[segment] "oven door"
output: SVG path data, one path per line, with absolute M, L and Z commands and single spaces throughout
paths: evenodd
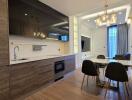
M 63 72 L 65 70 L 64 61 L 64 60 L 60 61 L 55 62 L 55 74 L 60 73 L 58 72 Z

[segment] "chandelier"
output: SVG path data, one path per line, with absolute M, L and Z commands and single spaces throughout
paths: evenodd
M 105 0 L 105 6 L 104 4 L 105 11 L 104 9 L 104 14 L 100 15 L 98 15 L 98 16 L 95 21 L 95 22 L 97 26 L 101 26 L 105 25 L 109 26 L 116 23 L 117 21 L 117 16 L 115 12 L 113 12 L 110 14 L 108 14 L 108 4 L 107 0 Z

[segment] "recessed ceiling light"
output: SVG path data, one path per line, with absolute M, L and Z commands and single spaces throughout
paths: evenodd
M 119 12 L 119 15 L 123 14 L 121 13 L 123 12 Z
M 88 22 L 90 21 L 89 19 Z
M 122 22 L 121 22 L 118 24 L 122 24 Z
M 25 17 L 26 16 L 29 14 L 25 13 Z

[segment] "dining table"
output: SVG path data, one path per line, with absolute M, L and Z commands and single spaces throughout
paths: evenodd
M 125 66 L 132 67 L 132 61 L 130 60 L 122 60 L 108 59 L 102 59 L 94 58 L 92 58 L 87 60 L 90 60 L 96 64 L 94 65 L 99 64 L 105 64 L 106 66 L 110 63 L 112 62 L 116 62 L 120 63 Z M 104 79 L 104 81 L 100 80 L 99 74 L 96 78 L 96 84 L 99 86 L 104 87 L 106 82 Z M 100 67 L 96 66 L 98 70 L 100 69 L 98 68 Z M 118 86 L 118 84 L 116 88 L 120 87 Z
M 123 64 L 121 65 L 132 67 L 132 61 L 130 60 L 122 60 L 108 59 L 103 59 L 91 58 L 92 59 L 88 59 L 95 63 L 97 63 L 106 64 L 106 65 L 110 63 L 111 62 L 117 62 Z

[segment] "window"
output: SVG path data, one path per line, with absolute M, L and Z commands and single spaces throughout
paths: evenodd
M 111 59 L 112 58 L 117 54 L 117 26 L 111 26 L 109 27 L 108 28 L 108 55 Z

